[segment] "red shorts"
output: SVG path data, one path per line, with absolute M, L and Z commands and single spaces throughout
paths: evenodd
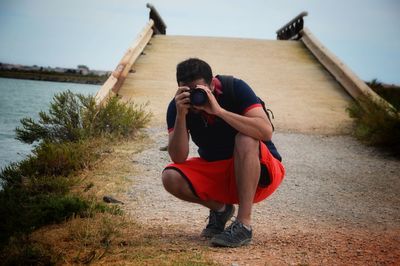
M 183 163 L 176 164 L 172 163 L 164 169 L 173 169 L 179 172 L 189 183 L 192 190 L 203 201 L 212 200 L 229 204 L 237 204 L 239 202 L 234 171 L 234 158 L 210 162 L 198 157 L 188 159 Z M 254 197 L 254 203 L 264 200 L 274 192 L 280 184 L 284 177 L 285 170 L 281 162 L 274 158 L 264 143 L 260 141 L 260 163 L 262 171 L 261 170 L 260 181 Z

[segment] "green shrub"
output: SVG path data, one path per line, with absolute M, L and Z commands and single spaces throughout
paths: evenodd
M 67 218 L 76 215 L 85 215 L 90 205 L 86 201 L 76 196 L 65 194 L 67 185 L 63 184 L 59 184 L 59 188 L 55 190 L 57 181 L 55 180 L 51 183 L 46 183 L 50 186 L 45 188 L 46 192 L 42 186 L 39 190 L 37 184 L 33 184 L 34 190 L 32 186 L 6 187 L 0 192 L 0 216 L 2 219 L 2 223 L 0 223 L 0 246 L 6 244 L 9 237 L 13 235 L 28 233 L 35 229 L 47 224 L 56 223 L 63 221 Z
M 53 97 L 53 102 L 50 103 L 49 113 L 41 112 L 39 114 L 39 121 L 35 122 L 30 118 L 25 118 L 21 119 L 22 128 L 16 127 L 16 138 L 21 141 L 30 144 L 36 141 L 58 142 L 67 141 L 77 141 L 81 139 L 84 133 L 83 131 L 82 118 L 84 107 L 82 102 L 86 100 L 85 96 L 79 94 L 75 94 L 68 90 L 68 91 L 57 94 Z
M 56 265 L 56 259 L 54 259 L 48 249 L 32 241 L 25 235 L 20 236 L 12 237 L 8 246 L 7 246 L 2 254 L 0 254 L 0 260 L 2 265 Z
M 22 236 L 44 225 L 61 222 L 74 215 L 89 216 L 96 212 L 108 212 L 117 214 L 122 212 L 118 207 L 109 207 L 101 203 L 92 202 L 70 194 L 70 189 L 74 181 L 69 176 L 77 171 L 87 168 L 98 158 L 98 154 L 102 146 L 110 139 L 132 136 L 138 130 L 147 124 L 152 114 L 145 112 L 144 107 L 120 102 L 117 97 L 112 98 L 104 105 L 96 105 L 95 101 L 93 96 L 85 96 L 67 91 L 55 95 L 49 109 L 48 113 L 40 112 L 38 122 L 28 118 L 21 119 L 21 127 L 16 129 L 16 139 L 26 143 L 37 143 L 30 156 L 21 162 L 10 164 L 0 171 L 0 183 L 2 187 L 0 191 L 0 248 L 7 244 L 10 237 Z M 22 260 L 35 258 L 40 262 L 41 254 L 27 246 L 22 248 Z
M 360 103 L 351 103 L 347 110 L 349 114 L 355 121 L 354 135 L 360 140 L 370 145 L 389 147 L 398 154 L 400 154 L 400 117 L 397 115 L 392 115 L 396 113 L 395 109 L 391 115 L 385 110 L 384 110 L 374 103 L 366 100 L 361 100 Z
M 113 97 L 108 101 L 106 105 L 98 109 L 95 117 L 86 117 L 86 120 L 91 120 L 92 122 L 90 129 L 91 129 L 90 135 L 110 135 L 127 137 L 133 134 L 138 130 L 144 127 L 149 121 L 151 117 L 150 113 L 144 112 L 145 105 L 139 105 L 126 103 L 122 103 L 117 97 Z
M 105 105 L 97 105 L 93 96 L 84 96 L 80 94 L 75 94 L 70 91 L 66 91 L 55 95 L 52 102 L 48 113 L 42 112 L 39 113 L 40 120 L 37 122 L 30 118 L 25 118 L 21 119 L 22 127 L 16 127 L 16 138 L 21 141 L 30 144 L 34 142 L 75 142 L 86 139 L 105 135 L 107 136 L 126 137 L 132 135 L 139 129 L 143 128 L 150 120 L 151 114 L 145 111 L 144 106 L 121 102 L 118 97 L 112 97 Z
M 70 174 L 88 167 L 98 158 L 96 148 L 90 141 L 74 143 L 73 142 L 59 143 L 42 143 L 33 150 L 31 155 L 30 155 L 25 159 L 17 163 L 13 163 L 5 167 L 0 173 L 0 179 L 3 187 L 8 185 L 11 186 L 19 185 L 24 179 L 41 180 L 36 182 L 40 184 L 44 180 L 42 177 L 46 178 L 50 176 L 61 176 L 68 177 Z
M 374 78 L 371 82 L 367 82 L 367 85 L 379 95 L 391 104 L 398 110 L 400 110 L 400 87 L 398 86 L 390 85 L 386 85 Z
M 74 180 L 60 176 L 39 176 L 37 177 L 33 177 L 28 180 L 25 185 L 25 188 L 31 195 L 42 194 L 44 195 L 47 194 L 66 195 L 69 191 L 71 187 L 75 184 Z
M 20 167 L 20 163 L 12 163 L 4 167 L 0 173 L 0 183 L 3 188 L 6 185 L 10 186 L 19 185 L 22 181 L 23 176 L 24 176 Z
M 73 143 L 75 142 L 54 143 L 44 142 L 33 151 L 33 155 L 28 158 L 34 162 L 30 163 L 32 168 L 36 168 L 37 174 L 46 176 L 55 175 L 67 176 L 75 171 L 83 169 L 90 165 L 93 160 L 94 154 L 91 153 L 88 142 L 81 142 Z
M 37 196 L 36 201 L 37 206 L 36 210 L 31 212 L 32 218 L 37 227 L 48 224 L 53 223 L 58 223 L 63 221 L 67 218 L 71 217 L 74 215 L 84 215 L 89 206 L 88 202 L 78 197 L 69 195 L 62 196 L 49 194 L 50 195 L 45 195 Z

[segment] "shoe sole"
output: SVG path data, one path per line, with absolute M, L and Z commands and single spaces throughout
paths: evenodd
M 210 239 L 214 236 L 223 232 L 224 231 L 219 231 L 211 232 L 206 229 L 204 229 L 200 235 L 202 237 Z
M 212 245 L 218 247 L 225 247 L 234 248 L 243 246 L 247 245 L 251 243 L 251 239 L 247 239 L 242 241 L 238 243 L 233 243 L 227 242 L 223 240 L 219 239 L 212 239 L 211 242 Z

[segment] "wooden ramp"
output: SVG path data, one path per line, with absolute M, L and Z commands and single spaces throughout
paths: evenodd
M 277 41 L 222 38 L 195 37 L 154 35 L 149 44 L 133 66 L 134 73 L 129 73 L 118 93 L 125 100 L 132 100 L 136 102 L 149 102 L 151 109 L 155 116 L 154 123 L 163 123 L 165 119 L 165 114 L 168 103 L 173 97 L 177 88 L 175 75 L 177 63 L 190 57 L 197 57 L 206 61 L 212 66 L 214 74 L 230 74 L 242 79 L 248 83 L 260 97 L 266 101 L 276 116 L 275 123 L 278 130 L 302 132 L 331 133 L 342 133 L 348 126 L 350 122 L 345 110 L 350 98 L 344 90 L 310 53 L 301 42 L 293 41 Z
M 275 114 L 274 123 L 277 131 L 325 134 L 342 134 L 348 132 L 352 122 L 345 110 L 351 100 L 366 97 L 390 110 L 388 103 L 381 99 L 361 80 L 337 58 L 324 47 L 303 25 L 303 18 L 307 13 L 303 12 L 277 31 L 277 40 L 270 40 L 185 36 L 165 36 L 166 26 L 154 8 L 150 4 L 150 20 L 131 47 L 127 51 L 113 73 L 96 95 L 96 100 L 100 103 L 115 93 L 125 101 L 133 101 L 137 103 L 149 103 L 149 108 L 154 113 L 153 125 L 165 125 L 165 115 L 168 104 L 173 97 L 177 89 L 175 74 L 177 63 L 191 57 L 201 58 L 210 64 L 215 74 L 233 75 L 247 82 Z

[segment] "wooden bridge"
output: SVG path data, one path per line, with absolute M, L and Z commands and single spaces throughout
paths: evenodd
M 162 232 L 159 237 L 173 242 L 172 255 L 175 250 L 193 252 L 199 246 L 211 260 L 225 265 L 233 263 L 255 265 L 274 264 L 358 264 L 393 264 L 400 259 L 399 247 L 400 193 L 399 162 L 359 143 L 352 138 L 341 134 L 349 132 L 351 121 L 345 109 L 350 102 L 363 96 L 389 109 L 389 104 L 381 99 L 335 56 L 331 53 L 305 28 L 303 19 L 306 13 L 301 14 L 277 31 L 277 40 L 203 37 L 166 35 L 166 26 L 154 8 L 150 6 L 150 20 L 121 60 L 113 73 L 95 96 L 99 104 L 116 93 L 125 101 L 140 103 L 149 102 L 149 107 L 154 114 L 149 136 L 151 143 L 141 152 L 125 156 L 127 150 L 123 150 L 125 161 L 118 165 L 135 163 L 133 172 L 129 172 L 125 178 L 132 181 L 132 188 L 127 188 L 124 209 L 141 224 L 146 231 Z M 209 62 L 215 74 L 231 74 L 246 81 L 267 103 L 275 115 L 274 125 L 277 131 L 273 138 L 282 156 L 286 171 L 286 178 L 278 190 L 268 201 L 254 206 L 253 217 L 255 232 L 252 246 L 230 252 L 223 249 L 202 249 L 208 242 L 200 241 L 195 237 L 204 225 L 207 210 L 186 203 L 169 195 L 164 189 L 160 180 L 160 173 L 169 160 L 169 153 L 160 151 L 168 142 L 165 119 L 167 105 L 175 94 L 177 87 L 175 75 L 177 63 L 189 57 L 199 57 Z M 196 146 L 191 144 L 191 155 L 196 156 Z
M 384 106 L 389 105 L 377 95 L 334 55 L 327 50 L 312 34 L 309 30 L 303 27 L 306 11 L 300 14 L 277 31 L 277 40 L 182 36 L 166 36 L 166 26 L 154 7 L 148 4 L 150 11 L 150 20 L 127 51 L 113 73 L 97 93 L 96 99 L 99 104 L 111 95 L 118 95 L 125 101 L 133 101 L 137 103 L 149 102 L 149 107 L 154 115 L 153 124 L 164 124 L 166 108 L 177 88 L 175 76 L 177 63 L 190 57 L 198 57 L 208 62 L 213 69 L 214 74 L 226 74 L 233 75 L 246 81 L 260 97 L 264 99 L 276 115 L 275 123 L 278 130 L 289 132 L 328 134 L 341 134 L 347 132 L 351 122 L 346 111 L 349 101 L 364 96 Z

